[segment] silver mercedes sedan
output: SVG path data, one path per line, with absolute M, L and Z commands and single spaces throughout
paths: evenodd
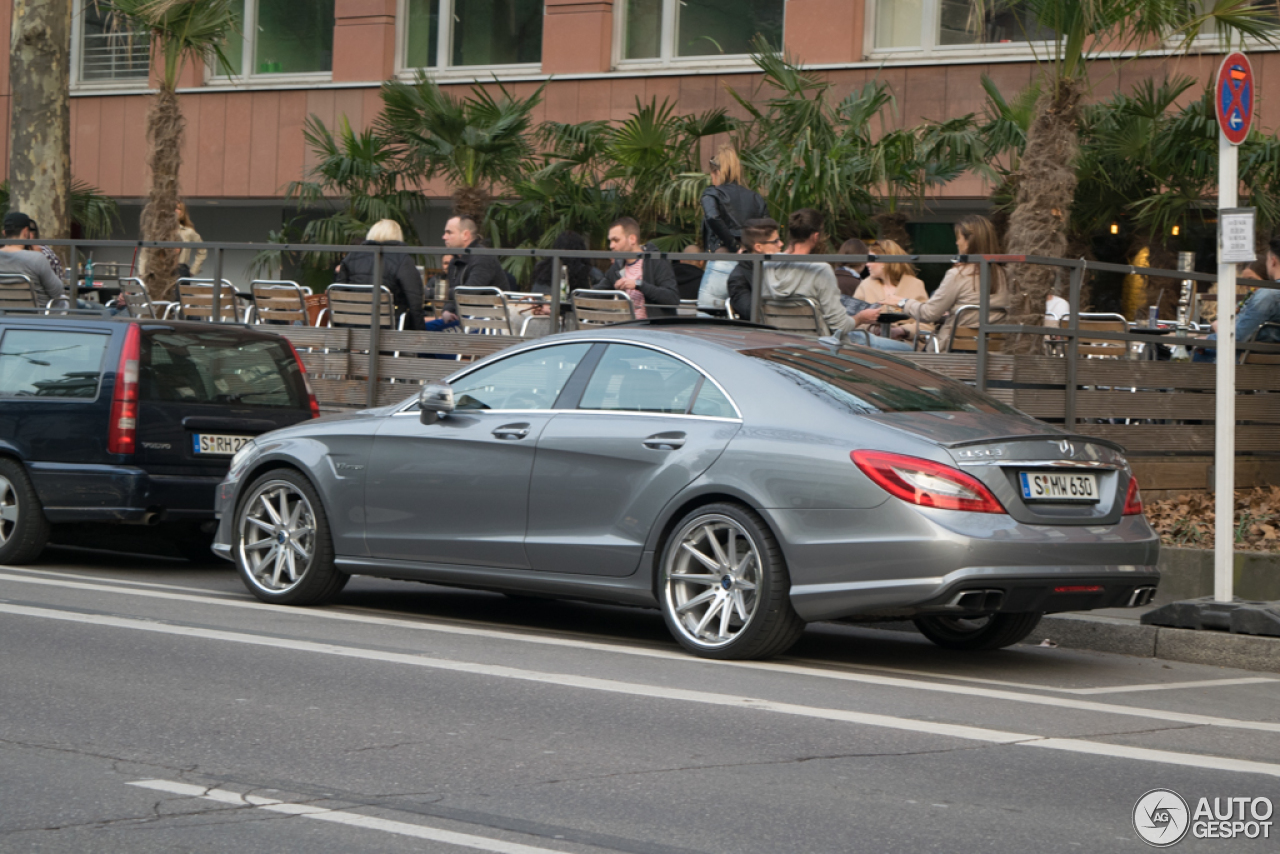
M 1138 486 L 1119 447 L 1040 423 L 965 385 L 878 351 L 795 336 L 740 323 L 672 318 L 570 333 L 523 343 L 470 365 L 401 404 L 303 423 L 260 436 L 237 453 L 219 492 L 216 553 L 234 562 L 248 589 L 264 602 L 309 606 L 336 598 L 351 574 L 659 608 L 675 640 L 696 655 L 722 659 L 763 658 L 787 651 L 810 621 L 912 620 L 934 643 L 953 649 L 995 649 L 1026 638 L 1043 613 L 1144 605 L 1155 595 L 1159 543 L 1143 516 Z

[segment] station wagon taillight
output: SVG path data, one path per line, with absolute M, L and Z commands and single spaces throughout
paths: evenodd
M 138 413 L 138 386 L 140 351 L 140 330 L 136 324 L 130 324 L 126 330 L 124 343 L 117 368 L 108 433 L 108 452 L 115 454 L 133 454 L 136 448 L 136 432 Z
M 897 498 L 919 506 L 987 513 L 1005 513 L 1003 506 L 980 481 L 960 470 L 928 460 L 892 453 L 862 450 L 850 452 L 851 460 L 875 483 Z
M 1131 476 L 1128 484 L 1126 498 L 1123 510 L 1121 514 L 1125 516 L 1134 515 L 1141 515 L 1143 512 L 1143 507 L 1140 490 L 1136 477 Z
M 287 339 L 285 339 L 292 353 L 303 380 L 307 395 L 312 418 L 318 418 L 320 415 L 320 410 L 317 399 L 311 387 L 306 374 L 305 366 L 295 346 Z

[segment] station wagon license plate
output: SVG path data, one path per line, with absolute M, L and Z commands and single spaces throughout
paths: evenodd
M 1087 474 L 1043 472 L 1020 472 L 1022 497 L 1028 501 L 1097 503 L 1099 499 L 1096 474 Z
M 233 455 L 243 446 L 250 441 L 253 437 L 210 434 L 193 434 L 193 453 L 200 455 Z

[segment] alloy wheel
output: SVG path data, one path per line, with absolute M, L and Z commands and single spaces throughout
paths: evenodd
M 761 568 L 757 547 L 742 526 L 730 517 L 716 514 L 701 516 L 677 533 L 676 547 L 668 551 L 664 591 L 669 612 L 675 617 L 678 630 L 698 646 L 709 648 L 722 647 L 734 641 L 748 627 L 757 608 Z
M 239 520 L 239 559 L 249 578 L 263 589 L 273 593 L 288 591 L 300 583 L 311 565 L 316 545 L 316 518 L 311 504 L 295 485 L 284 481 L 270 481 L 259 488 L 244 505 Z
M 9 479 L 0 474 L 0 547 L 9 541 L 17 527 L 19 518 L 19 511 L 17 491 Z

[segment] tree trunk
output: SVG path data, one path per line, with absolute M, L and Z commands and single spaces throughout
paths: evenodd
M 1074 169 L 1078 146 L 1078 112 L 1085 81 L 1068 79 L 1059 81 L 1040 96 L 1028 135 L 1017 187 L 1016 204 L 1009 222 L 1007 250 L 1010 254 L 1064 257 L 1068 246 L 1068 222 L 1077 179 Z M 1011 290 L 1010 323 L 1024 325 L 1039 325 L 1044 315 L 1046 300 L 1060 273 L 1057 268 L 1022 264 L 1011 266 L 1009 278 Z M 1034 352 L 1040 343 L 1040 336 L 1024 335 L 1013 342 L 1012 352 Z
M 10 209 L 26 213 L 39 224 L 41 236 L 60 240 L 70 237 L 70 173 L 69 56 L 71 21 L 71 0 L 14 0 L 11 36 L 10 78 L 12 94 L 12 111 L 10 145 Z
M 185 124 L 176 92 L 162 86 L 150 102 L 147 119 L 148 161 L 151 171 L 151 186 L 148 200 L 141 217 L 142 238 L 148 241 L 171 241 L 176 238 L 178 227 L 176 211 L 180 198 L 179 177 L 182 161 L 182 148 Z M 146 249 L 145 285 L 154 300 L 168 300 L 175 284 L 178 249 Z

